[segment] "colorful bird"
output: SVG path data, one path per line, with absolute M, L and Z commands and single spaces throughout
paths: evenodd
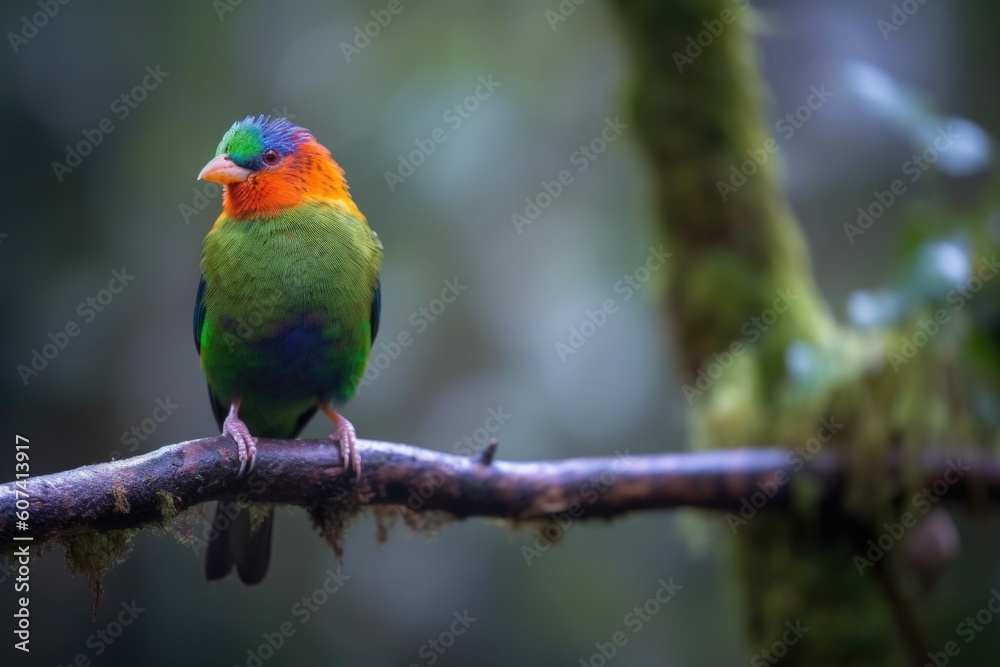
M 257 437 L 294 438 L 320 408 L 336 425 L 330 437 L 339 441 L 345 469 L 360 477 L 360 459 L 355 447 L 355 428 L 333 408 L 351 399 L 360 383 L 379 324 L 381 301 L 379 274 L 383 246 L 349 195 L 342 169 L 310 132 L 282 118 L 250 117 L 233 125 L 197 178 L 224 185 L 223 212 L 203 241 L 200 282 L 195 305 L 194 336 L 215 416 L 223 435 L 233 436 L 240 460 L 239 476 L 254 469 Z M 252 527 L 248 508 L 221 501 L 215 514 L 234 518 L 216 522 L 216 527 L 229 525 L 208 546 L 204 571 L 208 580 L 224 578 L 235 566 L 240 579 L 248 585 L 262 580 L 269 566 L 273 508 L 261 524 Z

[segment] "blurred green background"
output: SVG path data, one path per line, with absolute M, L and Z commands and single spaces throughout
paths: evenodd
M 0 7 L 6 50 L 0 56 L 0 126 L 5 140 L 0 248 L 4 301 L 0 416 L 11 447 L 0 448 L 0 479 L 13 478 L 13 433 L 30 436 L 34 475 L 150 450 L 216 432 L 190 332 L 201 242 L 220 209 L 219 191 L 194 179 L 232 122 L 249 114 L 279 113 L 312 130 L 345 169 L 356 201 L 384 242 L 382 329 L 374 352 L 390 355 L 345 411 L 362 436 L 451 451 L 487 425 L 491 410 L 510 415 L 496 432 L 502 459 L 527 460 L 685 449 L 685 401 L 672 371 L 668 325 L 658 308 L 656 279 L 627 301 L 613 288 L 646 261 L 653 239 L 651 200 L 640 149 L 627 128 L 580 172 L 574 153 L 600 135 L 608 119 L 627 119 L 628 53 L 608 6 L 593 0 L 552 24 L 558 2 L 461 3 L 402 0 L 391 15 L 388 2 L 70 2 L 42 20 L 38 2 L 11 0 Z M 347 543 L 342 587 L 304 620 L 301 605 L 339 565 L 301 510 L 279 509 L 271 573 L 258 588 L 203 582 L 200 557 L 170 536 L 141 535 L 129 560 L 105 577 L 106 596 L 95 623 L 86 579 L 70 575 L 56 552 L 33 565 L 31 655 L 13 654 L 8 627 L 14 607 L 13 579 L 0 572 L 0 632 L 4 664 L 69 665 L 81 655 L 95 665 L 432 665 L 584 664 L 619 629 L 630 638 L 612 659 L 616 665 L 745 665 L 762 647 L 746 645 L 725 546 L 728 528 L 718 516 L 674 511 L 571 526 L 562 545 L 527 563 L 520 547 L 535 543 L 530 529 L 513 532 L 481 520 L 445 525 L 433 541 L 400 528 L 378 549 L 371 515 L 356 521 Z M 929 204 L 962 211 L 991 179 L 990 139 L 999 131 L 997 7 L 985 1 L 926 2 L 896 32 L 879 29 L 894 11 L 888 2 L 760 2 L 762 63 L 773 94 L 768 105 L 771 126 L 807 101 L 811 87 L 825 85 L 834 94 L 787 138 L 776 131 L 790 196 L 813 248 L 820 285 L 840 313 L 853 292 L 885 281 L 907 217 Z M 920 609 L 935 638 L 953 639 L 955 625 L 984 605 L 1000 578 L 996 521 L 960 516 L 962 559 Z M 955 116 L 976 124 L 983 134 L 910 188 L 905 199 L 851 244 L 842 228 L 900 173 L 930 121 Z M 561 358 L 554 347 L 609 297 L 620 306 L 577 353 Z M 683 589 L 635 634 L 625 617 L 672 577 Z M 574 179 L 530 225 L 515 226 L 513 218 L 566 168 Z M 72 321 L 81 329 L 37 376 L 23 377 L 18 369 Z M 988 627 L 954 664 L 987 664 L 1000 648 L 1000 629 Z M 401 183 L 387 177 L 439 128 L 445 138 Z M 111 644 L 97 638 L 132 600 L 143 611 Z M 427 645 L 464 613 L 476 619 L 442 654 Z M 296 632 L 260 664 L 250 656 L 286 621 Z M 100 301 L 114 269 L 135 278 L 106 304 Z M 467 287 L 441 312 L 435 304 L 448 280 Z M 385 346 L 405 331 L 413 341 L 396 354 Z M 303 435 L 321 438 L 330 428 L 318 418 Z M 157 400 L 176 406 L 158 423 Z M 84 141 L 78 165 L 66 155 Z

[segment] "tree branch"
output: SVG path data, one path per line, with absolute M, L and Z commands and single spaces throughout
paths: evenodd
M 803 466 L 802 460 L 781 449 L 756 449 L 640 455 L 538 462 L 492 461 L 489 456 L 462 457 L 407 445 L 361 440 L 356 444 L 363 460 L 362 477 L 356 487 L 352 476 L 341 474 L 339 447 L 328 441 L 259 440 L 255 471 L 237 479 L 236 448 L 229 437 L 216 436 L 163 447 L 140 456 L 27 479 L 29 502 L 28 531 L 19 530 L 15 513 L 18 494 L 14 481 L 0 486 L 0 550 L 9 550 L 16 536 L 32 536 L 35 545 L 60 536 L 161 524 L 186 508 L 209 501 L 242 497 L 252 501 L 323 507 L 351 498 L 354 505 L 401 505 L 415 511 L 439 510 L 458 517 L 483 516 L 521 520 L 544 519 L 579 505 L 574 518 L 608 518 L 634 511 L 683 507 L 737 511 L 765 486 L 774 492 L 760 511 L 783 510 L 791 504 L 794 488 L 803 482 L 819 486 L 824 503 L 839 507 L 844 493 L 848 465 L 841 454 L 825 449 Z M 906 488 L 945 486 L 946 473 L 959 463 L 970 468 L 937 495 L 983 504 L 1000 502 L 1000 457 L 979 449 L 928 452 L 917 470 L 908 472 Z M 886 460 L 886 483 L 902 490 L 900 459 Z

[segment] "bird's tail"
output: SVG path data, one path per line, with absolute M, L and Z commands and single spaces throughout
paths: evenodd
M 246 584 L 255 584 L 260 582 L 266 574 L 269 566 L 271 551 L 273 516 L 273 507 L 268 509 L 268 514 L 262 523 L 254 531 L 251 520 L 250 508 L 229 501 L 219 501 L 213 523 L 219 533 L 208 544 L 205 562 L 205 576 L 210 581 L 225 578 L 235 565 L 240 580 Z

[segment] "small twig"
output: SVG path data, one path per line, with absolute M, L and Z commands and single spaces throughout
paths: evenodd
M 477 462 L 481 465 L 486 466 L 490 466 L 492 463 L 498 447 L 499 443 L 496 438 L 491 438 L 485 447 L 476 457 Z

